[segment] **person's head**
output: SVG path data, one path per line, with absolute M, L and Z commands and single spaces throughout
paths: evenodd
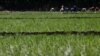
M 64 7 L 64 5 L 60 6 L 63 7 Z

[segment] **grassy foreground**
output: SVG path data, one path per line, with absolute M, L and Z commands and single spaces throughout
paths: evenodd
M 40 35 L 36 36 L 0 36 L 0 56 L 100 56 L 100 38 L 99 38 L 100 36 L 96 36 L 90 35 L 86 36 L 80 35 L 53 35 L 49 36 L 45 35 Z
M 100 36 L 96 35 L 73 35 L 69 34 L 71 35 L 33 35 L 27 36 L 23 35 L 9 36 L 0 36 L 0 56 L 100 56 Z M 0 32 L 43 32 L 60 31 L 66 31 L 64 32 L 71 31 L 100 31 L 100 13 L 72 13 L 62 14 L 58 12 L 0 12 Z

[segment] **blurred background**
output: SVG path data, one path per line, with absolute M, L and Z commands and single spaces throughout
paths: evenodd
M 100 0 L 0 0 L 0 10 L 13 10 L 18 11 L 16 10 L 20 11 L 18 10 L 22 11 L 20 10 L 24 11 L 28 10 L 41 11 L 49 11 L 51 7 L 52 8 L 53 7 L 57 9 L 55 10 L 60 10 L 58 9 L 62 7 L 60 6 L 63 5 L 70 8 L 71 7 L 74 5 L 75 5 L 80 8 L 85 8 L 83 7 L 88 8 L 94 6 L 100 7 Z

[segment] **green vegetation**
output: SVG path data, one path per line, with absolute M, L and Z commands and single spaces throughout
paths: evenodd
M 62 14 L 58 12 L 52 12 L 54 13 L 48 12 L 14 12 L 6 13 L 8 12 L 4 13 L 6 12 L 1 12 L 0 15 L 1 13 L 0 18 L 0 32 L 4 32 L 2 31 L 9 32 L 45 32 L 43 31 L 47 32 L 50 31 L 48 32 L 53 31 L 92 31 L 90 30 L 96 31 L 100 31 L 100 25 L 99 27 L 100 22 L 100 18 L 99 20 L 100 15 L 99 13 L 95 14 L 97 13 L 92 14 L 94 13 L 90 14 L 89 12 L 88 14 L 84 13 L 79 13 L 75 14 L 74 12 L 74 14 L 70 13 Z
M 100 45 L 100 40 L 99 38 L 100 36 L 94 36 L 90 35 L 86 36 L 80 35 L 56 35 L 49 36 L 43 35 L 40 35 L 36 36 L 0 36 L 0 56 L 68 56 L 66 55 L 71 56 L 83 56 L 81 55 L 86 56 L 99 56 L 100 54 L 99 55 L 100 51 L 100 47 L 99 49 Z
M 13 12 L 7 11 L 5 12 L 0 12 L 0 18 L 9 19 L 60 19 L 74 17 L 74 18 L 77 17 L 84 17 L 82 18 L 89 17 L 100 17 L 100 12 L 95 13 L 93 12 L 82 12 L 74 13 L 70 12 L 62 14 L 63 13 L 57 12 L 34 12 L 30 11 L 24 12 Z
M 68 34 L 70 35 L 30 35 L 24 36 L 26 35 L 7 36 L 0 36 L 0 56 L 100 56 L 100 40 L 99 35 L 74 35 Z M 100 14 L 98 13 L 79 13 L 73 13 L 75 14 L 70 13 L 62 14 L 58 12 L 52 12 L 54 13 L 48 12 L 1 12 L 0 15 L 0 32 L 43 32 L 60 31 L 66 31 L 64 32 L 71 31 L 100 31 L 100 25 L 99 27 L 100 22 L 100 18 L 99 20 Z
M 92 18 L 94 19 L 74 19 L 76 18 L 72 19 L 68 19 L 64 18 L 66 19 L 19 19 L 21 20 L 15 19 L 0 19 L 0 31 L 3 32 L 1 31 L 10 32 L 43 32 L 58 31 L 90 31 L 91 30 L 96 31 L 100 31 L 100 19 L 98 18 L 99 19 Z

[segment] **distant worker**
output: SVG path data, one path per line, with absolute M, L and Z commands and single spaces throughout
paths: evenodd
M 60 12 L 64 12 L 64 5 L 62 5 L 60 11 Z
M 89 11 L 94 11 L 95 9 L 95 7 L 93 6 L 89 8 Z
M 74 10 L 73 6 L 70 10 L 71 10 L 72 13 Z
M 55 8 L 52 7 L 50 10 L 51 11 L 55 11 Z
M 77 12 L 78 10 L 78 8 L 75 4 L 71 9 L 72 12 Z
M 99 11 L 99 7 L 97 7 L 96 6 L 95 11 Z
M 98 10 L 99 12 L 99 7 L 95 7 L 95 14 Z
M 99 7 L 96 6 L 96 7 L 93 6 L 89 8 L 89 11 L 92 11 L 96 13 L 98 10 L 99 12 Z
M 84 12 L 88 9 L 84 8 L 81 8 L 83 9 L 80 11 Z
M 67 7 L 65 7 L 65 11 L 67 11 L 68 13 L 69 9 L 68 7 Z

